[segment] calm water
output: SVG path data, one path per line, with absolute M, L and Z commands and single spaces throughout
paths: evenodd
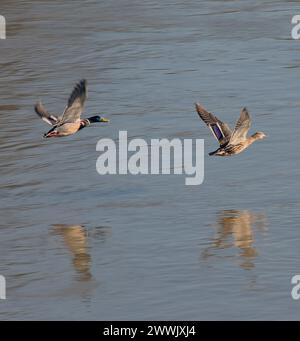
M 0 301 L 0 319 L 98 319 L 102 320 L 161 319 L 300 319 L 300 302 L 291 299 L 291 276 L 300 273 L 299 135 L 300 107 L 299 86 L 300 42 L 290 39 L 291 16 L 300 13 L 300 3 L 293 1 L 190 1 L 95 1 L 57 1 L 39 0 L 23 1 L 1 0 L 0 14 L 5 15 L 8 23 L 7 41 L 0 40 L 0 98 L 1 184 L 0 273 L 7 279 L 7 301 Z M 252 133 L 260 129 L 270 136 L 237 157 L 227 159 L 205 157 L 205 182 L 199 186 L 184 186 L 184 176 L 99 176 L 95 168 L 97 157 L 96 144 L 100 137 L 117 138 L 119 130 L 128 130 L 129 137 L 156 138 L 188 137 L 205 139 L 205 154 L 216 148 L 216 142 L 194 111 L 194 101 L 200 101 L 208 108 L 233 125 L 242 106 L 247 106 L 253 118 Z M 110 125 L 91 127 L 69 138 L 44 140 L 41 135 L 49 128 L 33 113 L 33 104 L 40 98 L 54 112 L 61 111 L 75 82 L 84 77 L 89 80 L 89 98 L 85 110 L 90 113 L 103 112 L 111 121 Z

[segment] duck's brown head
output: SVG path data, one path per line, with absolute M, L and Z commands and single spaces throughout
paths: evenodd
M 263 132 L 257 132 L 251 136 L 256 140 L 260 140 L 265 138 L 268 136 Z

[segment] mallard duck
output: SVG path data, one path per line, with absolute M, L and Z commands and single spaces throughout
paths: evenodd
M 81 115 L 83 111 L 84 104 L 87 97 L 87 84 L 86 80 L 81 80 L 74 88 L 70 96 L 66 107 L 62 115 L 58 116 L 51 114 L 46 110 L 41 102 L 38 102 L 35 106 L 35 112 L 47 123 L 54 127 L 44 135 L 45 138 L 54 137 L 58 137 L 71 135 L 93 123 L 102 122 L 109 122 L 109 120 L 105 118 L 98 115 L 90 117 L 85 119 L 81 119 Z
M 212 132 L 215 138 L 219 141 L 220 147 L 216 150 L 208 154 L 210 155 L 225 156 L 229 156 L 241 153 L 243 151 L 247 148 L 254 142 L 258 140 L 264 139 L 267 135 L 263 132 L 257 132 L 251 136 L 247 137 L 247 134 L 250 128 L 251 124 L 251 119 L 248 110 L 245 108 L 242 109 L 238 120 L 233 131 L 232 132 L 228 125 L 220 120 L 215 116 L 198 103 L 195 104 L 197 112 L 202 120 L 205 122 Z

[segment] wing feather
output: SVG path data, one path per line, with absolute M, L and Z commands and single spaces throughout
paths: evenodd
M 221 146 L 223 146 L 227 144 L 230 138 L 232 133 L 230 127 L 225 123 L 220 120 L 214 115 L 206 110 L 201 104 L 197 103 L 194 105 L 196 106 L 196 110 L 199 116 L 206 124 L 210 129 L 212 132 L 214 136 L 219 142 Z
M 249 113 L 247 109 L 244 107 L 241 111 L 240 116 L 236 123 L 235 128 L 230 139 L 230 144 L 236 144 L 240 142 L 241 142 L 247 138 L 247 134 L 251 126 L 251 118 Z
M 47 123 L 53 126 L 57 125 L 59 121 L 59 119 L 58 117 L 54 115 L 49 113 L 45 108 L 41 102 L 40 100 L 37 104 L 36 102 L 35 108 L 34 106 L 35 111 L 39 117 Z
M 72 92 L 69 98 L 67 106 L 63 114 L 62 118 L 61 123 L 71 122 L 75 122 L 79 120 L 81 115 L 83 111 L 85 101 L 87 97 L 87 84 L 86 80 L 81 80 L 75 87 Z

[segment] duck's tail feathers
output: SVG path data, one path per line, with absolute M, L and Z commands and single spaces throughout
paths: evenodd
M 52 114 L 51 114 L 46 110 L 41 101 L 40 101 L 38 102 L 37 102 L 34 108 L 37 115 L 44 121 L 49 124 L 53 126 L 57 124 L 59 122 L 59 118 L 56 116 Z

